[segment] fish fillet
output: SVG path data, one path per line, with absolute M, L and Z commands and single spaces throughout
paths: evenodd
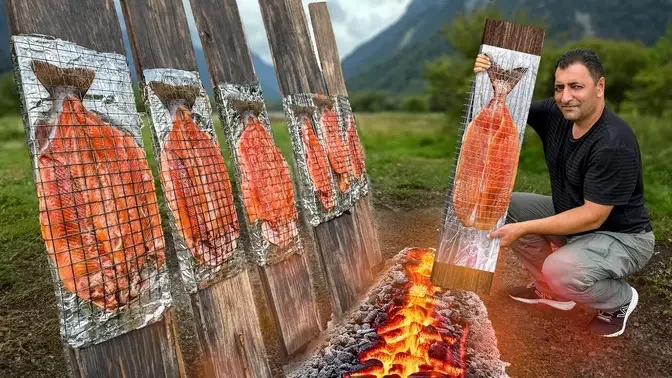
M 301 135 L 305 148 L 305 157 L 307 164 L 310 177 L 314 185 L 323 208 L 329 211 L 334 207 L 334 197 L 331 185 L 331 181 L 328 169 L 328 163 L 321 145 L 312 127 L 310 119 L 304 115 L 301 120 Z
M 350 184 L 349 180 L 348 157 L 349 150 L 340 134 L 338 119 L 335 109 L 333 107 L 322 113 L 321 120 L 322 132 L 325 138 L 327 155 L 331 168 L 338 178 L 338 187 L 341 192 L 346 192 Z
M 198 263 L 213 266 L 220 265 L 230 257 L 236 247 L 240 231 L 228 172 L 219 148 L 215 141 L 194 122 L 189 110 L 180 106 L 175 112 L 172 129 L 166 137 L 161 154 L 161 179 L 165 189 L 166 199 L 175 218 L 178 229 L 191 253 Z
M 236 147 L 241 175 L 241 189 L 248 220 L 250 224 L 260 221 L 263 237 L 269 242 L 280 247 L 286 247 L 298 234 L 298 214 L 294 200 L 294 193 L 288 166 L 272 137 L 261 122 L 253 114 L 244 114 L 243 119 L 244 129 L 237 143 Z
M 350 114 L 349 119 L 349 124 L 346 132 L 347 142 L 351 165 L 351 170 L 355 180 L 360 181 L 364 178 L 365 166 L 365 156 L 356 128 L 354 117 Z
M 453 188 L 453 202 L 455 213 L 465 227 L 471 227 L 481 230 L 491 230 L 506 212 L 515 181 L 518 163 L 519 138 L 517 129 L 505 102 L 507 96 L 526 72 L 527 68 L 518 68 L 511 70 L 504 70 L 493 62 L 488 72 L 494 91 L 494 96 L 472 121 L 468 124 L 463 140 Z
M 37 184 L 42 234 L 50 256 L 57 267 L 59 276 L 65 289 L 77 294 L 81 299 L 89 300 L 102 309 L 113 310 L 135 298 L 148 284 L 140 278 L 148 257 L 160 267 L 165 259 L 163 237 L 152 177 L 142 150 L 131 136 L 111 126 L 84 107 L 76 96 L 65 96 L 56 125 L 39 125 L 48 129 L 37 130 L 39 147 Z

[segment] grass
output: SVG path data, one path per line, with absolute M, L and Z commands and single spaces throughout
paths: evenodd
M 39 356 L 58 349 L 58 321 L 51 279 L 37 215 L 38 206 L 28 151 L 20 116 L 0 117 L 0 332 L 6 341 L 0 340 L 0 356 L 5 352 L 21 350 L 16 359 L 25 359 L 12 365 L 29 367 L 31 359 L 52 361 L 55 367 L 60 359 L 50 355 Z M 441 114 L 417 114 L 378 113 L 357 115 L 366 152 L 368 172 L 371 178 L 375 206 L 403 209 L 442 205 L 450 177 L 459 122 L 449 123 Z M 672 130 L 664 119 L 626 117 L 638 135 L 643 159 L 647 206 L 653 218 L 657 240 L 666 243 L 672 241 L 672 174 L 667 165 L 672 155 L 668 140 L 672 140 Z M 550 189 L 541 144 L 536 134 L 530 129 L 526 134 L 521 155 L 515 190 L 549 194 Z M 672 266 L 668 263 L 658 267 L 659 273 L 638 278 L 668 298 L 672 298 Z M 271 116 L 275 140 L 289 163 L 293 167 L 291 142 L 281 113 Z M 158 179 L 148 126 L 144 126 L 143 135 L 150 165 L 154 172 L 159 199 L 163 204 L 162 191 Z M 229 156 L 220 123 L 215 124 L 225 157 Z M 31 332 L 41 337 L 21 337 L 24 332 L 29 336 Z M 41 319 L 37 325 L 29 321 L 35 317 Z M 161 206 L 166 227 L 165 206 Z M 36 297 L 42 305 L 36 307 Z
M 406 208 L 439 205 L 443 202 L 450 177 L 459 122 L 450 123 L 440 114 L 374 113 L 376 114 L 357 114 L 367 158 L 367 168 L 370 175 L 374 192 L 374 204 L 396 208 Z M 27 256 L 40 258 L 43 249 L 37 217 L 37 203 L 23 127 L 20 116 L 0 118 L 0 263 L 0 290 L 20 283 L 16 276 L 17 264 L 25 264 Z M 667 165 L 672 155 L 672 147 L 668 144 L 672 137 L 672 131 L 665 120 L 624 115 L 637 134 L 642 152 L 647 206 L 653 218 L 657 239 L 666 242 L 672 241 L 672 172 Z M 531 129 L 526 133 L 521 154 L 515 190 L 549 194 L 550 188 L 541 144 L 537 135 Z M 292 167 L 293 161 L 290 139 L 281 113 L 271 116 L 275 140 Z M 160 200 L 162 195 L 152 151 L 149 127 L 144 126 L 143 134 L 150 165 L 154 171 Z M 229 156 L 220 123 L 216 121 L 215 127 L 219 135 L 224 156 Z

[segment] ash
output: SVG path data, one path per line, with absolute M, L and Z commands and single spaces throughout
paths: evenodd
M 403 264 L 408 261 L 407 253 L 414 248 L 408 248 L 403 250 L 389 262 L 390 266 L 353 310 L 346 314 L 339 320 L 332 319 L 321 343 L 289 365 L 284 366 L 287 378 L 317 378 L 342 377 L 347 373 L 351 373 L 367 366 L 359 361 L 358 354 L 376 345 L 382 339 L 376 332 L 376 328 L 388 320 L 387 310 L 397 301 L 401 300 L 405 294 L 404 285 L 408 282 Z M 435 307 L 441 318 L 443 327 L 439 332 L 447 332 L 458 340 L 462 334 L 464 325 L 468 324 L 468 331 L 464 354 L 465 366 L 465 377 L 508 377 L 505 370 L 509 363 L 500 360 L 495 334 L 483 303 L 477 295 L 471 292 L 456 290 L 446 290 L 436 295 L 438 300 Z

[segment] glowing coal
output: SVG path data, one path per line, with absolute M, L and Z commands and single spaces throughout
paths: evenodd
M 409 248 L 399 253 L 391 262 L 391 266 L 357 307 L 347 314 L 336 324 L 331 324 L 323 343 L 285 369 L 289 378 L 308 377 L 362 377 L 371 378 L 434 377 L 438 378 L 461 377 L 506 377 L 505 369 L 508 364 L 501 361 L 496 345 L 496 339 L 484 305 L 474 293 L 459 291 L 445 291 L 432 285 L 429 279 L 435 250 L 431 249 Z

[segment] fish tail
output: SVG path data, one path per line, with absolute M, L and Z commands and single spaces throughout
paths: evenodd
M 54 96 L 54 90 L 58 88 L 68 88 L 74 91 L 74 94 L 81 100 L 89 89 L 95 77 L 95 71 L 90 69 L 80 68 L 63 68 L 43 61 L 33 60 L 31 63 L 32 69 L 40 83 L 45 86 L 50 95 Z
M 164 104 L 169 109 L 174 108 L 177 106 L 182 106 L 191 110 L 202 89 L 196 85 L 175 85 L 159 82 L 151 81 L 149 86 Z
M 513 89 L 527 72 L 528 68 L 524 67 L 520 67 L 509 70 L 504 69 L 491 58 L 490 57 L 491 67 L 487 70 L 495 95 L 495 97 L 500 96 L 506 97 Z

